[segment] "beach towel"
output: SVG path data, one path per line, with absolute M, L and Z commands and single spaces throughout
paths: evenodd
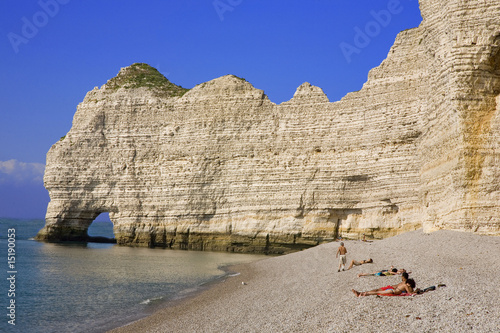
M 413 296 L 417 294 L 402 293 L 398 295 L 394 294 L 376 294 L 379 296 Z

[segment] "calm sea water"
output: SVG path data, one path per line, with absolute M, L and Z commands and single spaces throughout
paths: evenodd
M 111 244 L 49 244 L 31 240 L 44 224 L 43 220 L 0 219 L 0 275 L 3 281 L 0 285 L 0 332 L 101 332 L 133 321 L 148 315 L 176 299 L 187 296 L 226 274 L 221 268 L 228 265 L 249 262 L 264 258 L 260 255 L 221 253 L 123 247 Z M 108 222 L 94 222 L 89 230 L 89 235 L 112 237 L 112 224 Z M 15 244 L 15 263 L 9 268 L 8 248 Z M 12 310 L 7 308 L 15 300 L 15 326 L 8 323 Z M 15 229 L 15 242 L 8 238 L 9 229 Z

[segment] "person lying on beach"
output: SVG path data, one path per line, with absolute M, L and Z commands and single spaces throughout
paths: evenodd
M 352 268 L 354 267 L 352 266 L 357 266 L 368 263 L 373 263 L 373 261 L 371 258 L 367 260 L 355 261 L 357 260 L 352 260 L 348 268 L 346 269 L 348 270 Z
M 388 286 L 364 292 L 359 292 L 353 289 L 352 288 L 352 292 L 358 297 L 362 296 L 379 295 L 386 295 L 390 294 L 395 295 L 400 295 L 403 293 L 412 294 L 414 293 L 414 289 L 416 285 L 415 281 L 412 279 L 408 279 L 408 275 L 406 272 L 402 274 L 402 282 L 394 286 Z
M 369 273 L 360 273 L 359 272 L 358 277 L 367 276 L 381 276 L 400 275 L 406 272 L 406 270 L 404 269 L 397 269 L 392 266 L 391 266 L 389 270 L 383 270 L 375 272 Z M 412 272 L 408 272 L 408 274 L 410 273 Z

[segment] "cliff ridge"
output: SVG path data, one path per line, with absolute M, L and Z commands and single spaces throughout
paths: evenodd
M 363 233 L 371 237 L 385 237 L 423 227 L 425 231 L 450 229 L 500 236 L 500 5 L 489 2 L 420 0 L 423 21 L 419 27 L 401 32 L 385 60 L 368 74 L 368 80 L 360 91 L 347 94 L 341 101 L 330 103 L 322 89 L 306 82 L 299 87 L 291 100 L 277 105 L 269 101 L 264 92 L 243 79 L 228 75 L 200 84 L 190 90 L 174 85 L 148 64 L 134 64 L 122 70 L 102 87 L 90 91 L 77 109 L 70 132 L 48 151 L 44 181 L 51 198 L 47 211 L 46 224 L 36 239 L 52 241 L 87 240 L 87 228 L 100 213 L 109 212 L 118 244 L 187 249 L 282 253 L 334 240 L 338 237 L 357 238 Z

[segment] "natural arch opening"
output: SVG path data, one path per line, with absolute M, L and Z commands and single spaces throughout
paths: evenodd
M 90 225 L 87 231 L 88 237 L 89 242 L 108 243 L 116 243 L 116 240 L 114 236 L 113 227 L 113 223 L 110 219 L 108 212 L 103 212 L 98 215 Z

